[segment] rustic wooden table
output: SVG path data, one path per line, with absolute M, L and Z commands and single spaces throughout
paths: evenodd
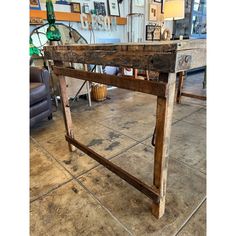
M 197 40 L 166 41 L 155 43 L 134 43 L 79 45 L 57 46 L 47 46 L 44 48 L 45 58 L 54 62 L 53 71 L 59 78 L 62 105 L 66 130 L 65 138 L 68 143 L 70 152 L 74 150 L 74 146 L 78 148 L 143 193 L 153 201 L 152 211 L 153 215 L 159 218 L 164 214 L 167 178 L 169 145 L 175 92 L 176 77 L 176 73 L 195 68 L 206 66 L 206 40 Z M 153 186 L 149 186 L 89 148 L 75 139 L 72 126 L 72 121 L 69 103 L 66 90 L 65 76 L 111 85 L 121 88 L 151 94 L 157 96 L 156 121 L 155 149 L 154 154 L 154 167 Z M 156 71 L 160 72 L 158 81 L 141 80 L 126 76 L 119 77 L 112 75 L 102 74 L 85 71 L 66 68 L 63 64 L 65 62 L 113 66 L 122 67 L 128 67 L 142 69 L 150 71 Z

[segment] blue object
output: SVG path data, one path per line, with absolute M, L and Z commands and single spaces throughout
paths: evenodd
M 71 5 L 70 4 L 68 1 L 64 0 L 58 0 L 60 1 L 56 1 L 56 4 Z

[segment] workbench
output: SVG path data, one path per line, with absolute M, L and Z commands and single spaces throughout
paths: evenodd
M 191 40 L 163 41 L 155 43 L 131 43 L 109 44 L 74 45 L 60 46 L 48 46 L 44 47 L 44 55 L 47 60 L 53 60 L 53 72 L 58 76 L 61 95 L 61 100 L 66 130 L 65 140 L 68 142 L 69 150 L 73 151 L 76 147 L 124 180 L 151 199 L 153 203 L 152 208 L 153 215 L 159 218 L 164 214 L 165 208 L 169 147 L 170 140 L 172 116 L 175 97 L 176 73 L 204 66 L 206 66 L 206 39 Z M 74 136 L 69 102 L 66 90 L 65 76 L 115 86 L 121 88 L 140 92 L 153 95 L 157 97 L 156 117 L 156 128 L 154 158 L 154 167 L 153 186 L 148 185 L 83 144 Z M 88 64 L 108 66 L 127 67 L 159 72 L 159 78 L 157 81 L 137 79 L 129 76 L 119 76 L 96 73 L 68 68 L 64 66 L 64 62 Z

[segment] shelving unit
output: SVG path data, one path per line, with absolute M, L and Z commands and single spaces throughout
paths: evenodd
M 77 22 L 81 22 L 80 18 L 80 14 L 79 13 L 61 12 L 55 12 L 55 16 L 58 22 L 59 21 L 64 21 Z M 37 10 L 30 10 L 30 17 L 33 18 L 38 18 L 47 19 L 46 12 L 47 11 Z M 117 17 L 117 25 L 126 25 L 127 23 L 127 18 L 123 17 Z M 91 22 L 91 18 L 89 14 L 88 17 L 89 22 Z

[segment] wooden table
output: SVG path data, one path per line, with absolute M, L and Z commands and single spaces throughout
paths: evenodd
M 153 215 L 159 218 L 164 214 L 165 208 L 165 204 L 167 177 L 169 148 L 172 117 L 175 93 L 176 73 L 195 68 L 201 67 L 206 65 L 206 40 L 195 39 L 197 40 L 166 41 L 155 43 L 138 43 L 108 44 L 79 45 L 59 46 L 46 46 L 44 49 L 46 59 L 54 61 L 53 71 L 59 78 L 62 105 L 66 130 L 65 138 L 68 143 L 70 151 L 73 151 L 74 147 L 78 148 L 114 173 L 140 191 L 153 201 L 152 210 Z M 106 84 L 125 89 L 151 94 L 157 97 L 156 120 L 156 129 L 154 159 L 154 167 L 153 186 L 149 186 L 129 173 L 81 143 L 74 137 L 71 114 L 66 89 L 65 76 Z M 66 68 L 63 64 L 64 62 L 103 65 L 122 67 L 128 67 L 160 72 L 158 81 L 141 80 L 126 76 L 119 77 L 112 75 L 102 74 Z

